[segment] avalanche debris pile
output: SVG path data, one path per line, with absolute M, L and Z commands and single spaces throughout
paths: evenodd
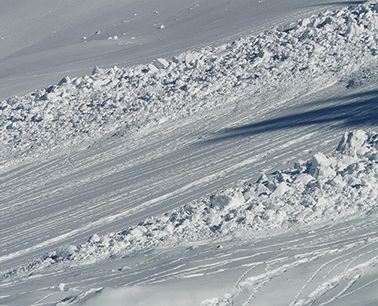
M 319 224 L 325 225 L 334 222 L 367 215 L 376 214 L 378 199 L 377 181 L 378 177 L 378 134 L 360 130 L 345 134 L 335 152 L 328 156 L 318 153 L 309 161 L 296 163 L 292 169 L 278 172 L 272 175 L 262 175 L 256 183 L 248 184 L 238 188 L 229 189 L 157 216 L 146 219 L 138 225 L 117 233 L 112 233 L 102 236 L 94 234 L 86 243 L 76 246 L 66 246 L 26 265 L 2 275 L 2 280 L 13 276 L 63 265 L 76 265 L 92 263 L 104 259 L 116 256 L 128 256 L 138 251 L 160 246 L 183 244 L 210 239 L 248 239 L 266 231 L 278 233 L 293 227 L 307 228 L 309 226 Z
M 73 79 L 66 77 L 57 84 L 21 97 L 14 97 L 0 102 L 0 152 L 3 164 L 8 158 L 27 157 L 75 144 L 92 142 L 111 135 L 185 116 L 217 106 L 227 104 L 228 97 L 238 97 L 246 95 L 263 97 L 278 92 L 282 101 L 294 94 L 303 94 L 342 80 L 349 87 L 359 85 L 359 80 L 346 81 L 344 77 L 365 68 L 372 73 L 376 73 L 377 60 L 378 18 L 376 1 L 369 1 L 354 8 L 344 8 L 334 12 L 328 11 L 300 21 L 296 25 L 284 28 L 279 28 L 214 48 L 207 47 L 197 52 L 187 52 L 176 57 L 171 60 L 159 59 L 148 65 L 140 65 L 125 69 L 115 67 L 107 70 L 94 69 L 93 74 Z

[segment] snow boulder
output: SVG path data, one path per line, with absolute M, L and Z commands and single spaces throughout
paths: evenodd
M 346 132 L 343 136 L 337 148 L 339 152 L 352 157 L 364 156 L 368 150 L 366 144 L 369 143 L 377 145 L 378 142 L 377 139 L 369 139 L 368 135 L 365 131 L 361 130 L 351 132 L 347 133 Z
M 238 192 L 234 192 L 236 193 L 230 195 L 226 194 L 215 194 L 211 196 L 210 196 L 209 200 L 210 204 L 210 208 L 213 209 L 221 211 L 227 208 L 228 209 L 234 208 L 240 205 L 244 202 L 244 198 L 242 194 Z
M 316 153 L 313 157 L 311 161 L 311 165 L 309 169 L 309 173 L 315 178 L 324 177 L 334 177 L 336 174 L 335 170 L 333 169 L 331 160 L 328 159 L 325 155 L 321 153 Z
M 170 65 L 168 61 L 166 59 L 162 58 L 157 58 L 159 59 L 156 59 L 153 63 L 154 66 L 159 69 L 165 69 Z
M 272 192 L 271 197 L 280 197 L 286 193 L 291 188 L 284 182 L 280 182 L 282 183 L 279 183 L 275 190 Z

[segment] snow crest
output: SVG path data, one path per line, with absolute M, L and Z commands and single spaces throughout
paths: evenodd
M 184 206 L 147 219 L 137 225 L 116 233 L 112 233 L 102 236 L 94 234 L 85 243 L 75 246 L 65 246 L 43 257 L 2 275 L 2 280 L 18 275 L 30 274 L 30 272 L 59 267 L 94 263 L 107 258 L 129 256 L 136 252 L 161 246 L 185 244 L 212 239 L 250 239 L 268 231 L 271 236 L 273 231 L 277 233 L 298 227 L 304 229 L 310 226 L 323 225 L 348 219 L 377 213 L 378 193 L 377 189 L 378 169 L 378 134 L 358 130 L 344 135 L 337 149 L 331 154 L 326 156 L 320 153 L 315 154 L 312 159 L 306 162 L 297 162 L 292 169 L 277 172 L 269 175 L 263 174 L 256 183 L 246 183 L 241 187 L 229 189 L 224 191 L 188 204 Z
M 1 164 L 10 158 L 28 157 L 46 153 L 54 149 L 87 144 L 104 137 L 122 134 L 131 130 L 181 117 L 227 104 L 229 98 L 250 95 L 263 97 L 279 91 L 282 102 L 294 94 L 303 94 L 342 80 L 348 88 L 358 86 L 360 81 L 343 77 L 364 68 L 370 73 L 377 74 L 378 15 L 376 1 L 369 1 L 354 8 L 344 8 L 337 11 L 326 11 L 315 16 L 301 20 L 295 25 L 279 28 L 214 48 L 208 47 L 196 52 L 187 52 L 169 60 L 160 58 L 148 65 L 140 65 L 125 69 L 115 67 L 107 70 L 95 68 L 92 75 L 72 79 L 65 77 L 57 84 L 21 97 L 14 97 L 0 102 L 0 145 Z

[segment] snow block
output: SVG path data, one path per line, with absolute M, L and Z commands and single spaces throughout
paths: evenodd
M 271 196 L 272 197 L 280 197 L 289 190 L 290 190 L 290 188 L 285 182 L 281 182 L 272 193 Z
M 346 133 L 343 136 L 337 148 L 337 152 L 338 151 L 349 156 L 355 157 L 355 156 L 364 154 L 366 150 L 366 148 L 364 148 L 364 144 L 368 141 L 368 136 L 365 132 L 361 130 L 357 130 L 357 131 Z
M 147 66 L 149 70 L 150 71 L 154 73 L 158 72 L 159 70 L 155 65 L 151 64 L 150 64 Z
M 92 75 L 99 74 L 103 73 L 105 71 L 97 66 L 95 66 L 92 71 Z
M 162 58 L 159 58 L 153 62 L 153 64 L 156 68 L 161 69 L 163 69 L 167 68 L 170 64 L 169 63 L 166 59 Z
M 336 174 L 335 170 L 331 168 L 331 162 L 325 155 L 321 153 L 316 153 L 313 157 L 311 161 L 311 165 L 309 171 L 309 172 L 314 178 L 318 178 L 322 176 L 326 177 L 335 176 Z
M 262 183 L 260 184 L 268 183 L 269 181 L 269 180 L 265 173 L 263 173 L 256 182 L 257 183 Z
M 67 84 L 71 82 L 71 79 L 67 76 L 63 78 L 59 81 L 58 85 L 60 85 L 58 86 L 65 84 Z
M 259 183 L 256 189 L 256 193 L 258 196 L 263 195 L 268 195 L 270 194 L 270 190 L 264 185 L 260 183 L 260 185 Z
M 210 208 L 214 208 L 218 210 L 223 210 L 231 201 L 231 197 L 226 195 L 212 195 L 210 198 Z

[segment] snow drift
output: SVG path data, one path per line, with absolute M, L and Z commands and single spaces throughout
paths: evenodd
M 124 133 L 142 127 L 189 115 L 226 104 L 242 96 L 259 95 L 262 104 L 265 96 L 282 90 L 281 86 L 285 86 L 283 101 L 294 94 L 298 95 L 310 92 L 337 82 L 344 82 L 347 87 L 358 87 L 364 78 L 353 79 L 353 73 L 362 71 L 366 79 L 377 72 L 378 15 L 376 1 L 369 1 L 354 8 L 344 8 L 337 11 L 327 11 L 286 27 L 282 27 L 214 48 L 207 47 L 198 52 L 188 52 L 168 60 L 160 58 L 148 65 L 140 65 L 125 69 L 115 67 L 107 70 L 95 68 L 92 75 L 72 79 L 65 77 L 57 84 L 21 97 L 14 97 L 0 102 L 0 152 L 2 165 L 9 158 L 29 157 L 72 145 L 85 145 L 101 138 Z
M 241 187 L 228 189 L 157 216 L 149 218 L 138 224 L 123 231 L 102 236 L 94 234 L 85 243 L 75 246 L 65 246 L 38 259 L 28 263 L 14 270 L 3 273 L 1 279 L 31 275 L 31 272 L 63 268 L 61 267 L 94 263 L 104 259 L 127 256 L 139 251 L 169 245 L 186 245 L 197 241 L 239 239 L 244 240 L 267 235 L 272 236 L 272 229 L 276 234 L 294 228 L 303 228 L 364 216 L 377 214 L 378 193 L 377 189 L 378 167 L 378 134 L 360 130 L 345 134 L 334 152 L 327 156 L 317 152 L 308 162 L 297 161 L 292 169 L 277 172 L 269 175 L 263 174 L 256 183 L 246 183 Z

